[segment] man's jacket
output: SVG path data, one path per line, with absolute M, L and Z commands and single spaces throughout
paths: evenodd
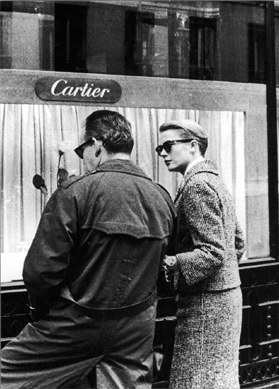
M 163 259 L 174 228 L 176 214 L 170 197 L 165 190 L 148 178 L 140 168 L 130 161 L 124 160 L 111 160 L 104 163 L 94 172 L 68 180 L 52 195 L 45 208 L 34 239 L 25 260 L 23 278 L 28 291 L 35 304 L 48 303 L 55 299 L 57 295 L 61 295 L 84 307 L 105 310 L 113 310 L 137 304 L 149 297 L 156 288 L 156 283 Z
M 180 295 L 205 291 L 219 291 L 234 288 L 240 285 L 238 263 L 244 253 L 245 247 L 243 235 L 236 216 L 235 209 L 231 195 L 220 179 L 215 164 L 208 160 L 196 164 L 186 175 L 175 200 L 175 204 L 178 215 L 178 227 L 179 231 L 177 256 L 179 269 L 175 276 L 175 289 Z

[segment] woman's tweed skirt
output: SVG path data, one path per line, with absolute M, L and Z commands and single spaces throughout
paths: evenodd
M 193 295 L 183 298 L 179 297 L 177 316 L 177 323 L 172 366 L 171 371 L 169 389 L 239 389 L 238 371 L 239 355 L 239 345 L 241 329 L 242 315 L 242 295 L 240 287 L 228 291 L 211 293 L 204 293 Z

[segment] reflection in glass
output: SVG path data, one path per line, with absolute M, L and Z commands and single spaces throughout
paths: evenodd
M 108 1 L 74 2 L 0 2 L 0 69 L 22 69 L 53 70 L 65 72 L 96 73 L 154 77 L 165 77 L 204 80 L 216 80 L 240 82 L 265 83 L 265 6 L 263 2 L 189 1 Z

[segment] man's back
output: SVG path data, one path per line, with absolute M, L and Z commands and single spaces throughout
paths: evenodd
M 25 284 L 34 292 L 36 288 L 41 289 L 43 280 L 46 294 L 59 285 L 52 285 L 53 274 L 50 274 L 50 281 L 47 280 L 46 271 L 50 269 L 48 262 L 50 257 L 49 247 L 52 247 L 52 257 L 57 257 L 51 268 L 52 272 L 61 273 L 67 261 L 66 284 L 75 300 L 81 305 L 96 308 L 116 308 L 140 302 L 154 290 L 161 265 L 174 224 L 174 209 L 170 198 L 166 192 L 155 184 L 131 161 L 118 160 L 105 162 L 96 172 L 66 182 L 45 210 L 44 223 L 48 223 L 47 215 L 51 215 L 52 234 L 45 235 L 43 226 L 38 231 L 25 262 L 24 271 Z M 61 227 L 61 221 L 68 227 L 65 231 L 65 242 L 70 234 L 73 239 L 68 241 L 70 256 L 57 262 L 57 258 L 62 256 L 61 247 L 51 243 Z M 40 265 L 34 269 L 35 256 L 40 258 Z
M 82 160 L 84 169 L 87 174 L 67 181 L 52 195 L 45 208 L 34 239 L 25 260 L 23 278 L 33 304 L 34 322 L 27 325 L 18 337 L 7 345 L 2 354 L 2 386 L 6 389 L 30 388 L 39 389 L 78 388 L 80 380 L 85 379 L 97 364 L 97 389 L 120 388 L 150 389 L 152 384 L 153 344 L 156 314 L 156 283 L 162 260 L 173 232 L 176 216 L 172 202 L 166 191 L 149 179 L 142 170 L 129 160 L 134 143 L 130 123 L 119 113 L 108 110 L 99 110 L 88 116 L 85 125 L 85 141 L 74 150 Z

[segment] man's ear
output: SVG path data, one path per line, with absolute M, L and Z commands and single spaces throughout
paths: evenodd
M 92 138 L 93 142 L 94 141 L 96 149 L 95 153 L 95 157 L 98 157 L 101 153 L 101 147 L 102 145 L 100 141 L 95 138 Z

